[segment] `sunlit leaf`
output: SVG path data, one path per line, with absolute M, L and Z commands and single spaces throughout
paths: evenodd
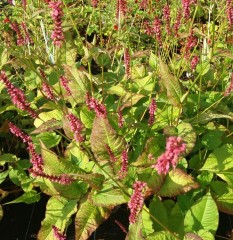
M 217 206 L 210 193 L 209 192 L 199 200 L 193 205 L 191 207 L 187 212 L 185 216 L 184 225 L 185 223 L 185 228 L 186 232 L 198 231 L 202 229 L 209 231 L 213 234 L 215 234 L 216 229 L 217 230 L 219 218 L 219 214 L 218 211 Z
M 192 177 L 180 169 L 174 169 L 167 175 L 166 176 L 165 181 L 161 189 L 158 194 L 162 196 L 171 197 L 173 197 L 187 192 L 191 190 L 191 189 L 195 189 L 199 187 L 199 184 L 194 181 Z
M 80 240 L 85 240 L 89 238 L 90 236 L 103 221 L 107 219 L 110 214 L 110 212 L 111 208 L 96 206 L 92 204 L 89 200 L 84 200 L 80 203 L 75 219 L 75 239 Z
M 54 239 L 53 230 L 52 231 L 52 226 L 56 226 L 57 227 L 63 232 L 66 228 L 67 227 L 71 217 L 76 211 L 76 209 L 77 201 L 72 200 L 68 200 L 64 198 L 60 197 L 51 197 L 48 201 L 47 205 L 46 206 L 46 212 L 45 219 L 42 221 L 41 226 L 39 233 L 37 237 L 38 240 L 49 240 Z

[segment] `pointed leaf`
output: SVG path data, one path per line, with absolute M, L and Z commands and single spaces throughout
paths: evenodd
M 67 227 L 69 223 L 71 217 L 76 211 L 76 209 L 77 201 L 73 200 L 68 200 L 62 197 L 51 197 L 48 201 L 47 205 L 46 206 L 46 213 L 45 218 L 42 222 L 41 227 L 39 233 L 37 237 L 38 240 L 49 240 L 54 239 L 54 237 L 52 227 L 54 225 L 59 228 L 63 232 Z
M 226 144 L 216 149 L 208 156 L 204 165 L 200 170 L 205 170 L 216 173 L 227 172 L 229 172 L 233 170 L 233 145 L 231 144 Z
M 211 193 L 217 205 L 219 210 L 228 214 L 233 214 L 233 188 L 230 188 L 227 183 L 220 181 L 213 181 L 210 185 L 211 189 Z
M 90 137 L 91 147 L 92 151 L 97 159 L 97 160 L 102 161 L 109 161 L 110 157 L 107 150 L 106 145 L 108 145 L 117 159 L 120 159 L 121 154 L 126 145 L 125 141 L 124 140 L 121 136 L 118 136 L 116 132 L 112 127 L 109 122 L 108 119 L 101 118 L 97 116 L 96 117 L 93 123 L 93 127 L 92 132 Z
M 130 224 L 129 229 L 129 231 L 127 235 L 126 240 L 145 240 L 144 236 L 143 238 L 142 229 L 142 213 L 139 213 L 137 219 L 137 220 L 134 224 Z
M 184 225 L 185 223 L 185 230 L 186 232 L 190 231 L 196 231 L 196 232 L 202 229 L 209 231 L 213 234 L 215 234 L 216 229 L 217 230 L 219 218 L 219 215 L 217 207 L 210 193 L 208 191 L 208 193 L 195 203 L 187 212 L 185 216 Z
M 167 175 L 166 176 L 165 181 L 161 189 L 158 194 L 165 197 L 173 197 L 187 192 L 191 190 L 199 187 L 199 184 L 194 181 L 192 177 L 180 169 L 174 169 Z
M 154 231 L 153 227 L 153 223 L 149 214 L 147 211 L 142 210 L 141 215 L 142 213 L 142 233 L 145 238 L 149 235 L 153 233 Z
M 195 145 L 196 139 L 196 133 L 193 128 L 191 124 L 183 122 L 177 126 L 178 132 L 178 134 L 183 140 L 186 144 L 186 149 L 185 153 L 186 155 L 190 153 Z
M 34 122 L 35 127 L 37 128 L 46 122 L 50 120 L 54 119 L 58 121 L 61 121 L 62 119 L 63 113 L 59 110 L 54 110 L 47 112 L 43 112 L 39 114 L 39 118 L 37 118 Z
M 32 132 L 31 133 L 31 134 L 35 134 L 45 132 L 51 132 L 58 129 L 62 128 L 62 122 L 58 120 L 54 119 L 51 119 L 49 120 L 45 122 L 44 122 Z
M 158 58 L 158 67 L 159 75 L 161 79 L 162 83 L 165 87 L 167 91 L 167 94 L 168 98 L 173 105 L 177 107 L 179 107 L 181 104 L 180 98 L 182 97 L 182 93 L 179 81 L 178 80 L 175 76 L 171 74 L 169 69 L 167 65 L 164 63 L 160 57 L 156 57 Z
M 29 192 L 26 192 L 22 195 L 16 199 L 10 202 L 5 203 L 5 205 L 8 204 L 19 203 L 23 202 L 27 204 L 32 204 L 30 203 L 38 202 L 40 199 L 40 194 L 38 193 L 34 190 L 33 190 Z
M 171 233 L 164 231 L 159 231 L 161 232 L 154 233 L 148 236 L 147 239 L 148 240 L 156 240 L 154 239 L 159 240 L 177 240 L 177 237 L 174 237 Z
M 92 195 L 90 200 L 92 203 L 93 204 L 97 206 L 107 206 L 105 207 L 111 206 L 111 207 L 119 205 L 127 202 L 127 201 L 122 192 L 118 189 L 112 189 L 111 185 L 110 187 L 106 188 L 106 187 L 100 191 L 99 191 L 95 194 Z
M 93 205 L 89 200 L 83 200 L 80 204 L 75 219 L 75 239 L 78 240 L 85 240 L 89 238 L 90 236 L 103 221 L 107 219 L 110 214 L 110 209 L 112 208 L 101 207 Z

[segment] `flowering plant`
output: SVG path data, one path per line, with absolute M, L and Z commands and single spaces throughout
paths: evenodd
M 64 0 L 42 1 L 19 1 L 11 2 L 1 10 L 2 44 L 0 48 L 1 61 L 0 88 L 0 137 L 5 139 L 0 146 L 0 164 L 3 170 L 0 174 L 1 184 L 11 180 L 23 194 L 9 203 L 31 203 L 39 201 L 42 193 L 49 196 L 45 216 L 38 234 L 37 239 L 66 239 L 66 232 L 74 215 L 75 239 L 87 240 L 118 206 L 127 206 L 129 220 L 126 225 L 116 222 L 124 232 L 126 239 L 188 239 L 192 238 L 214 239 L 219 223 L 219 211 L 232 214 L 232 171 L 233 167 L 232 154 L 233 148 L 232 131 L 232 100 L 233 76 L 230 71 L 233 59 L 231 41 L 233 5 L 231 0 L 215 2 L 211 1 L 175 0 L 169 4 L 165 1 L 128 1 L 118 0 L 116 4 L 111 1 L 92 1 L 88 4 L 80 1 Z M 1 189 L 1 199 L 4 204 L 11 191 Z

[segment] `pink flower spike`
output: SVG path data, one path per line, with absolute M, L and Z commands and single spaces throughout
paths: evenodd
M 124 149 L 121 155 L 122 163 L 120 171 L 119 170 L 120 175 L 120 179 L 126 178 L 125 177 L 128 172 L 128 158 L 127 149 Z
M 119 21 L 119 19 L 121 15 L 125 16 L 127 12 L 127 4 L 126 0 L 117 0 L 117 10 L 116 17 Z
M 32 141 L 30 136 L 29 136 L 21 131 L 17 126 L 10 122 L 8 123 L 10 124 L 8 124 L 10 132 L 17 137 L 21 138 L 24 143 L 28 143 L 28 142 Z
M 64 76 L 60 76 L 60 82 L 61 84 L 64 88 L 69 96 L 71 96 L 72 95 L 71 90 L 68 84 L 69 84 L 69 80 Z
M 53 233 L 54 237 L 58 240 L 66 240 L 66 239 L 65 235 L 62 234 L 60 230 L 60 229 L 55 226 L 52 226 Z
M 162 40 L 161 36 L 162 38 L 161 27 L 161 23 L 160 19 L 156 16 L 154 20 L 153 27 L 153 32 L 155 33 L 157 42 L 158 42 L 161 47 L 162 44 Z
M 134 190 L 134 191 L 128 204 L 129 210 L 130 208 L 130 212 L 129 221 L 131 225 L 137 221 L 137 217 L 143 206 L 144 200 L 142 191 L 146 185 L 146 182 L 136 181 L 133 186 Z
M 181 137 L 172 136 L 172 137 L 167 138 L 166 145 L 166 150 L 157 160 L 157 162 L 151 167 L 157 170 L 159 174 L 166 174 L 168 173 L 171 166 L 174 168 L 175 168 L 178 163 L 179 157 L 184 153 L 185 153 L 186 148 L 186 144 L 183 141 Z
M 111 149 L 109 145 L 106 144 L 106 149 L 110 158 L 110 161 L 113 163 L 117 161 L 117 159 Z
M 118 118 L 118 124 L 119 128 L 122 128 L 124 124 L 124 120 L 121 110 L 118 110 L 117 114 Z
M 84 137 L 81 134 L 81 133 L 83 129 L 83 125 L 81 121 L 74 115 L 71 113 L 67 115 L 66 116 L 69 121 L 71 130 L 74 132 L 74 137 L 77 142 L 82 142 L 84 141 Z
M 17 45 L 20 46 L 25 45 L 25 41 L 22 34 L 18 24 L 16 21 L 14 23 L 10 22 L 10 27 L 15 31 L 17 38 Z
M 150 114 L 148 124 L 151 125 L 154 123 L 155 117 L 156 108 L 157 108 L 156 102 L 154 98 L 152 98 L 151 103 L 149 107 L 149 116 Z
M 190 17 L 190 9 L 191 1 L 189 0 L 182 0 L 183 14 L 184 17 L 187 21 Z
M 51 37 L 53 40 L 54 45 L 58 46 L 56 47 L 61 47 L 64 40 L 65 39 L 64 34 L 62 28 L 62 20 L 63 12 L 62 8 L 63 4 L 61 1 L 49 1 L 49 6 L 52 10 L 51 13 L 52 18 L 54 22 L 54 29 L 53 29 Z
M 34 110 L 30 108 L 30 104 L 28 103 L 24 94 L 22 90 L 14 86 L 9 80 L 6 75 L 4 71 L 1 71 L 0 77 L 0 81 L 3 81 L 7 89 L 8 94 L 9 94 L 14 105 L 20 109 L 29 113 L 30 116 L 35 119 L 36 117 L 37 119 L 38 115 Z
M 86 94 L 86 103 L 88 107 L 90 110 L 94 110 L 98 117 L 102 118 L 106 118 L 107 116 L 107 112 L 106 108 L 104 104 L 99 104 L 97 100 L 95 98 L 91 97 L 90 96 L 88 92 Z
M 194 56 L 191 61 L 190 66 L 191 64 L 191 69 L 194 70 L 195 70 L 197 65 L 199 61 L 199 57 L 198 56 Z
M 146 10 L 148 7 L 148 0 L 141 0 L 139 7 L 139 9 L 141 9 Z
M 97 8 L 98 4 L 98 0 L 92 0 L 91 3 L 91 4 L 93 8 Z

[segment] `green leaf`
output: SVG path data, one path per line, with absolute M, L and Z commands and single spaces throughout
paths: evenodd
M 8 154 L 4 154 L 0 156 L 0 164 L 2 167 L 5 163 L 10 162 L 16 162 L 18 160 L 16 156 L 12 154 L 6 153 Z
M 163 175 L 160 175 L 154 170 L 150 167 L 148 168 L 142 168 L 137 171 L 138 177 L 139 180 L 147 183 L 147 187 L 151 190 L 154 192 L 152 193 L 157 193 L 161 188 L 164 182 L 165 178 Z
M 113 129 L 108 120 L 108 119 L 101 118 L 97 116 L 96 116 L 94 120 L 93 125 L 92 132 L 90 137 L 91 149 L 95 156 L 98 161 L 106 161 L 110 162 L 110 157 L 107 150 L 106 145 L 108 145 L 117 159 L 120 159 L 121 154 L 126 145 L 125 141 L 124 141 L 123 137 L 117 135 L 116 131 Z
M 143 238 L 142 229 L 143 225 L 142 224 L 142 213 L 139 213 L 137 217 L 137 221 L 134 223 L 129 225 L 129 230 L 127 235 L 126 240 L 145 240 L 144 236 Z
M 177 127 L 178 131 L 178 136 L 180 136 L 186 144 L 186 149 L 185 154 L 188 155 L 192 150 L 195 145 L 196 141 L 196 133 L 193 128 L 191 124 L 183 122 L 184 123 L 180 123 Z
M 224 132 L 216 130 L 209 132 L 203 136 L 201 142 L 205 148 L 209 150 L 213 150 L 219 147 L 222 143 L 222 139 L 221 139 L 224 133 Z
M 215 202 L 212 197 L 210 193 L 208 191 L 208 193 L 195 203 L 187 212 L 185 216 L 184 225 L 185 223 L 185 231 L 188 232 L 196 231 L 196 232 L 202 229 L 209 231 L 213 234 L 215 234 L 215 230 L 216 232 L 218 226 L 219 216 L 218 210 Z
M 112 86 L 108 89 L 107 93 L 108 91 L 108 94 L 114 94 L 118 96 L 122 97 L 126 95 L 126 91 L 125 90 L 121 84 L 117 84 L 117 85 Z
M 28 90 L 32 90 L 36 88 L 37 87 L 37 83 L 40 82 L 40 77 L 39 79 L 38 73 L 37 75 L 34 71 L 27 69 L 26 69 L 24 73 L 24 82 Z
M 149 59 L 149 64 L 152 69 L 156 70 L 158 67 L 158 63 L 159 65 L 158 60 L 158 59 L 156 55 L 151 52 Z
M 80 118 L 82 123 L 84 124 L 85 128 L 92 129 L 92 125 L 95 117 L 95 113 L 92 113 L 94 112 L 88 110 L 87 107 L 83 107 L 80 112 Z
M 89 200 L 84 200 L 80 203 L 75 219 L 75 235 L 76 239 L 83 240 L 87 240 L 90 236 L 103 221 L 107 219 L 110 214 L 110 212 L 111 208 L 101 207 L 93 205 Z
M 122 192 L 118 189 L 112 189 L 112 187 L 111 186 L 103 188 L 101 191 L 99 191 L 97 192 L 91 196 L 90 200 L 92 203 L 93 204 L 97 206 L 107 207 L 111 207 L 119 205 L 127 202 L 127 201 Z
M 11 170 L 6 170 L 2 172 L 0 172 L 0 185 L 3 181 L 4 182 L 10 171 Z
M 156 240 L 154 239 L 159 240 L 176 240 L 178 239 L 174 237 L 171 233 L 164 231 L 159 231 L 161 232 L 154 233 L 148 236 L 147 239 L 148 240 Z
M 46 122 L 50 120 L 54 119 L 61 122 L 63 114 L 60 110 L 54 110 L 47 112 L 43 112 L 39 114 L 39 118 L 37 118 L 34 122 L 35 127 L 37 128 Z
M 62 128 L 62 122 L 58 120 L 54 119 L 51 119 L 49 120 L 45 122 L 44 122 L 39 126 L 32 132 L 30 133 L 32 134 L 36 134 L 44 132 L 51 132 L 58 129 Z
M 134 105 L 140 101 L 141 99 L 145 97 L 144 95 L 140 94 L 127 92 L 126 95 L 125 94 L 122 100 L 122 104 L 121 109 L 122 110 L 127 107 L 130 107 Z
M 163 226 L 167 226 L 168 224 L 168 216 L 167 211 L 165 207 L 158 197 L 156 196 L 155 195 L 152 201 L 149 206 L 150 213 L 153 217 L 151 218 L 153 223 L 153 228 L 156 232 L 161 231 L 164 229 Z M 155 217 L 156 221 L 154 219 Z M 160 222 L 161 224 L 161 225 L 159 224 Z
M 207 171 L 215 173 L 228 172 L 232 170 L 233 170 L 233 145 L 231 144 L 226 144 L 216 149 L 208 156 L 204 165 L 200 170 L 207 170 Z
M 138 79 L 134 79 L 133 82 L 132 87 L 133 91 L 135 91 L 141 94 L 146 95 L 151 93 L 153 89 L 155 84 L 154 82 L 155 82 L 151 74 L 150 75 L 143 78 Z
M 209 70 L 210 69 L 210 65 L 209 60 L 202 62 L 198 64 L 197 63 L 196 69 L 197 73 L 198 73 L 202 76 L 206 74 Z
M 148 212 L 144 210 L 141 211 L 142 217 L 142 233 L 144 237 L 146 237 L 154 232 L 153 225 L 153 223 L 150 216 Z
M 39 233 L 37 237 L 38 240 L 49 240 L 54 239 L 54 237 L 52 227 L 53 225 L 57 227 L 63 232 L 67 227 L 69 223 L 71 217 L 76 211 L 76 209 L 77 201 L 72 200 L 68 200 L 62 197 L 51 197 L 48 201 L 47 205 L 46 206 L 46 212 L 45 219 L 42 221 L 41 226 Z
M 19 203 L 23 202 L 27 204 L 31 204 L 35 202 L 38 202 L 40 199 L 40 193 L 38 193 L 34 190 L 33 190 L 29 192 L 27 192 L 25 193 L 16 199 L 10 202 L 4 203 L 7 204 Z
M 180 169 L 174 169 L 167 175 L 166 176 L 165 181 L 161 189 L 158 194 L 165 197 L 173 197 L 187 192 L 191 190 L 199 187 L 199 184 L 194 181 L 192 177 Z
M 34 144 L 38 146 L 40 145 L 40 142 L 42 142 L 46 147 L 47 148 L 49 149 L 58 145 L 61 139 L 61 136 L 56 134 L 55 132 L 43 132 L 45 133 L 41 133 L 36 136 L 36 138 L 33 138 Z
M 166 89 L 168 98 L 173 105 L 180 108 L 181 102 L 180 100 L 182 96 L 182 93 L 180 85 L 178 80 L 175 76 L 171 74 L 169 69 L 167 65 L 164 63 L 160 57 L 157 57 L 158 65 L 158 70 L 160 78 L 162 83 Z
M 233 188 L 230 188 L 227 183 L 220 181 L 214 181 L 210 184 L 211 192 L 211 193 L 217 205 L 219 210 L 228 214 L 233 214 Z
M 67 99 L 70 103 L 74 103 L 72 105 L 85 102 L 86 91 L 87 92 L 89 92 L 90 88 L 89 84 L 90 82 L 85 73 L 85 70 L 81 69 L 77 69 L 76 66 L 69 66 L 65 64 L 63 64 L 63 69 L 64 67 L 66 77 L 69 79 L 69 85 L 72 95 L 73 96 L 68 96 L 64 99 Z

